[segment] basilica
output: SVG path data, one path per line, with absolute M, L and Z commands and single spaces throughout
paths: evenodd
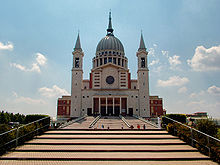
M 93 67 L 92 67 L 89 80 L 83 80 L 83 61 L 84 53 L 81 46 L 79 34 L 78 35 L 73 53 L 72 81 L 71 84 L 70 111 L 69 113 L 70 117 L 77 117 L 85 115 L 102 115 L 102 116 L 135 115 L 143 117 L 150 117 L 149 92 L 149 71 L 147 61 L 148 52 L 147 52 L 142 34 L 140 37 L 140 43 L 136 54 L 138 70 L 137 71 L 137 79 L 131 79 L 131 75 L 128 68 L 128 59 L 125 54 L 123 45 L 119 39 L 113 34 L 114 30 L 112 26 L 111 13 L 109 13 L 109 21 L 106 36 L 100 40 L 96 48 L 95 56 L 92 60 Z

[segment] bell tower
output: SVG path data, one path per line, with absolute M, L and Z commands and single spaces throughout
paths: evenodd
M 138 76 L 138 80 L 139 98 L 139 113 L 138 115 L 142 117 L 150 117 L 150 113 L 149 98 L 149 71 L 148 67 L 147 58 L 148 53 L 146 50 L 145 44 L 144 42 L 142 33 L 141 32 L 141 36 L 139 48 L 136 54 L 136 55 L 138 59 L 138 70 L 137 72 Z
M 74 50 L 72 53 L 73 55 L 73 61 L 72 74 L 71 91 L 71 110 L 70 117 L 77 117 L 81 116 L 81 112 L 82 110 L 81 106 L 82 100 L 82 91 L 83 73 L 83 58 L 84 54 L 81 47 L 79 34 L 78 33 L 77 39 Z

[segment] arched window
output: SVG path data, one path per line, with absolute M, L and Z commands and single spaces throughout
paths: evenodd
M 145 68 L 145 58 L 141 58 L 141 67 L 144 68 Z

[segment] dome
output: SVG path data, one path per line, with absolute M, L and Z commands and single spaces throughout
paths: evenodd
M 100 51 L 111 50 L 120 51 L 124 52 L 124 48 L 120 40 L 113 35 L 106 35 L 98 44 L 96 50 L 96 52 Z

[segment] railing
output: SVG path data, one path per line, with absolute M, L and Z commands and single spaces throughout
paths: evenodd
M 92 128 L 97 122 L 101 117 L 101 115 L 100 115 L 96 117 L 90 124 L 89 128 Z
M 0 134 L 0 154 L 11 148 L 16 147 L 21 144 L 28 140 L 32 139 L 33 137 L 38 135 L 42 133 L 48 129 L 50 125 L 50 117 L 46 117 L 35 121 L 11 130 Z
M 125 118 L 121 115 L 119 115 L 119 119 L 120 117 L 122 121 L 126 124 L 129 129 L 131 126 Z
M 65 127 L 69 125 L 79 121 L 85 118 L 86 117 L 88 116 L 86 115 L 83 116 L 78 118 L 74 120 L 72 120 L 61 125 L 58 129 L 64 128 Z
M 158 120 L 159 122 L 158 121 L 159 124 L 158 125 L 151 122 L 141 117 L 134 115 L 132 116 L 148 124 L 152 125 L 152 126 L 160 129 L 161 128 L 160 125 L 160 119 Z
M 207 134 L 200 131 L 196 129 L 186 125 L 182 123 L 168 117 L 165 116 L 163 117 L 173 122 L 170 123 L 176 123 L 182 126 L 181 129 L 178 129 L 178 128 L 174 126 L 173 131 L 174 134 L 180 136 L 183 140 L 187 142 L 192 146 L 197 148 L 201 151 L 205 153 L 204 148 L 209 151 L 208 152 L 209 157 L 214 157 L 211 155 L 215 154 L 219 154 L 217 153 L 216 153 L 220 148 L 220 140 Z M 168 130 L 168 132 L 172 132 L 172 130 Z

